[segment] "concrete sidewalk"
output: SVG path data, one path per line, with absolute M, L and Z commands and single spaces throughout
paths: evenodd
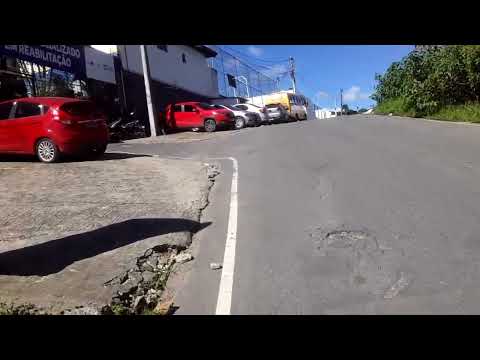
M 182 143 L 187 143 L 199 141 L 205 141 L 227 136 L 235 135 L 238 132 L 235 130 L 222 129 L 212 133 L 201 131 L 183 131 L 165 135 L 162 136 L 143 138 L 122 141 L 121 144 L 159 144 Z
M 0 161 L 0 224 L 2 231 L 0 235 L 0 303 L 32 303 L 53 313 L 81 306 L 88 306 L 97 309 L 110 302 L 118 287 L 104 285 L 139 265 L 139 258 L 163 245 L 180 250 L 190 245 L 191 234 L 209 225 L 199 223 L 201 210 L 206 206 L 210 184 L 205 165 L 201 162 L 119 154 L 106 154 L 103 161 L 68 162 L 48 165 L 29 161 Z

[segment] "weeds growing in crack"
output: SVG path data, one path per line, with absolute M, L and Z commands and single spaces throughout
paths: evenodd
M 32 304 L 26 304 L 16 305 L 12 304 L 0 303 L 0 315 L 38 315 L 47 314 L 41 310 L 34 305 Z

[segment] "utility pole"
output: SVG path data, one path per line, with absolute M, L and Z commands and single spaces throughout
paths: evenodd
M 143 72 L 145 85 L 146 99 L 148 111 L 149 120 L 150 128 L 150 137 L 157 137 L 157 123 L 155 115 L 155 111 L 151 96 L 151 85 L 150 72 L 147 52 L 146 45 L 140 45 L 140 49 L 143 68 Z
M 296 84 L 295 71 L 295 67 L 294 58 L 292 57 L 289 58 L 290 66 L 290 72 L 292 80 L 292 86 L 294 95 L 296 92 Z
M 340 106 L 341 117 L 343 114 L 343 89 L 340 89 Z

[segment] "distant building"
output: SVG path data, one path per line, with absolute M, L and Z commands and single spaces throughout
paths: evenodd
M 335 117 L 338 115 L 340 115 L 340 108 L 333 109 L 325 108 L 320 108 L 322 109 L 317 109 L 315 112 L 316 117 L 319 119 L 323 119 Z

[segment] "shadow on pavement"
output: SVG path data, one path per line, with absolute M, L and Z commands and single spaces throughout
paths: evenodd
M 71 163 L 89 161 L 103 161 L 118 160 L 130 158 L 141 157 L 150 157 L 150 155 L 135 154 L 115 153 L 106 153 L 98 159 L 90 159 L 86 157 L 78 156 L 65 156 L 60 159 L 59 163 Z M 36 156 L 30 155 L 4 154 L 0 155 L 0 164 L 3 162 L 7 163 L 12 162 L 19 162 L 40 163 Z
M 0 154 L 0 162 L 38 162 L 37 158 L 36 157 L 32 155 L 8 154 Z
M 200 223 L 196 221 L 178 218 L 153 218 L 149 219 L 133 219 L 110 225 L 84 233 L 78 234 L 15 250 L 0 253 L 0 275 L 33 276 L 44 276 L 56 273 L 75 262 L 143 240 L 150 237 L 171 233 L 188 231 L 195 233 L 210 225 L 210 222 Z
M 142 157 L 152 157 L 149 155 L 138 154 L 116 153 L 108 153 L 108 152 L 99 158 L 95 159 L 94 160 L 82 157 L 67 157 L 61 160 L 61 162 L 65 163 L 74 162 L 97 161 L 102 161 L 119 160 L 131 158 Z

